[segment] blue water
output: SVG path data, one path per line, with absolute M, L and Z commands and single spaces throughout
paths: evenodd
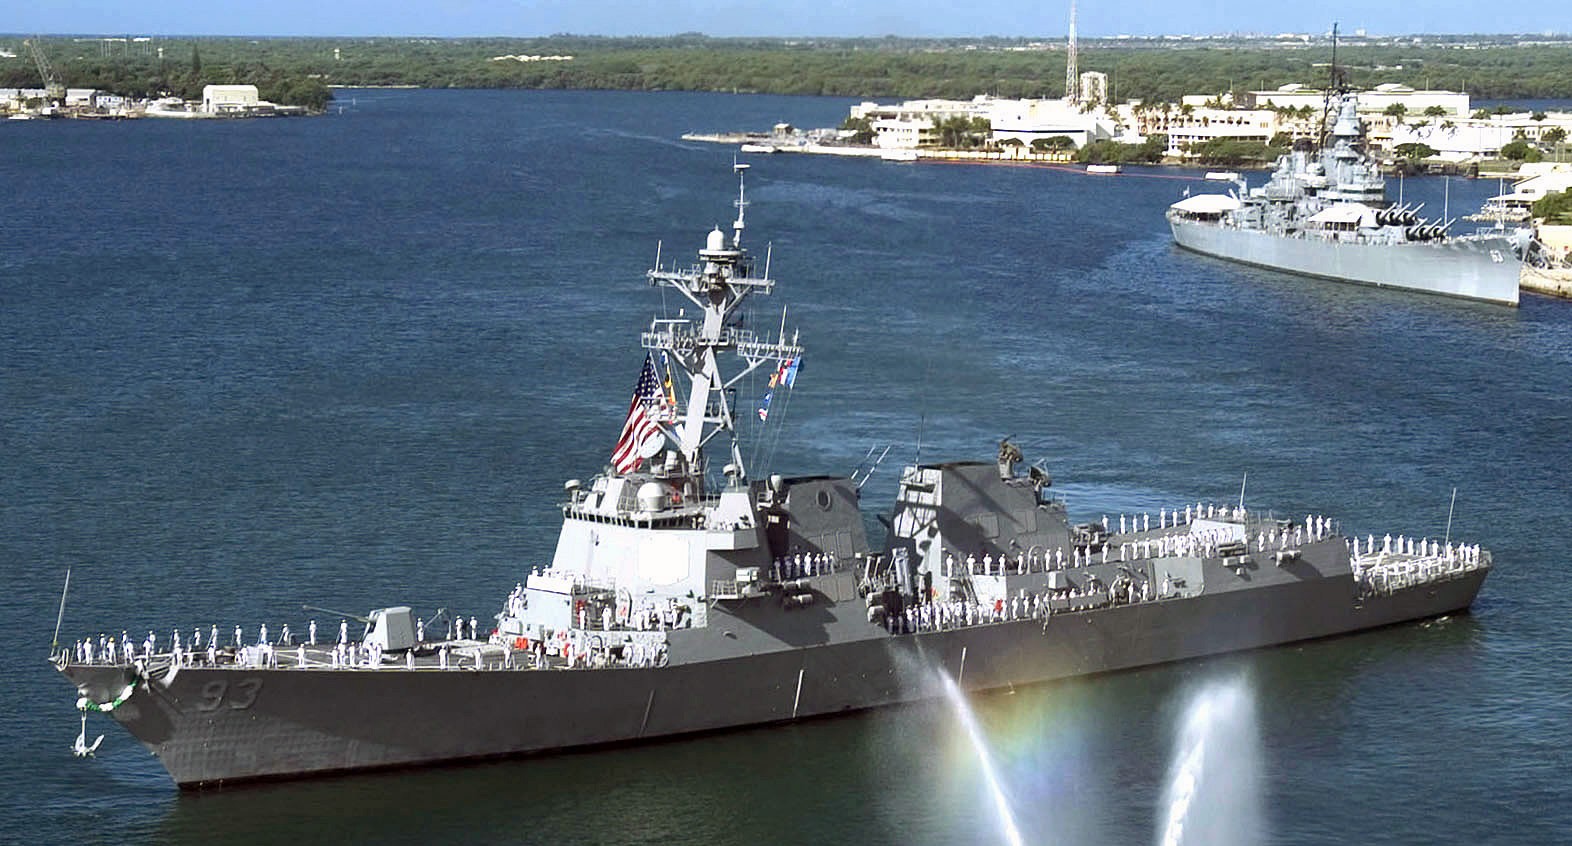
M 486 616 L 554 543 L 560 483 L 603 466 L 642 357 L 633 335 L 667 304 L 641 277 L 657 251 L 684 256 L 733 215 L 732 149 L 679 141 L 682 132 L 838 124 L 847 100 L 688 94 L 364 91 L 341 95 L 342 112 L 318 119 L 218 122 L 37 122 L 0 125 L 5 241 L 0 251 L 0 643 L 1 842 L 975 843 L 997 838 L 991 802 L 947 712 L 930 706 L 608 753 L 180 796 L 151 757 L 101 717 L 88 725 L 109 735 L 95 760 L 73 760 L 74 697 L 44 662 L 66 567 L 74 568 L 62 636 L 304 622 L 303 602 L 354 610 L 401 603 Z M 777 295 L 757 304 L 757 327 L 798 327 L 808 352 L 797 386 L 763 430 L 747 429 L 755 472 L 849 471 L 874 443 L 896 445 L 864 496 L 881 509 L 904 461 L 991 457 L 997 438 L 1012 434 L 1048 464 L 1077 517 L 1238 496 L 1288 514 L 1335 513 L 1351 531 L 1441 536 L 1456 486 L 1454 535 L 1493 548 L 1497 565 L 1470 616 L 1201 663 L 1055 685 L 974 701 L 1027 843 L 1153 843 L 1164 776 L 1186 693 L 1212 674 L 1247 675 L 1257 703 L 1265 828 L 1272 843 L 1563 842 L 1572 830 L 1565 731 L 1572 707 L 1564 548 L 1572 530 L 1565 474 L 1572 461 L 1572 303 L 1530 296 L 1515 310 L 1297 278 L 1185 254 L 1172 247 L 1161 214 L 1195 174 L 1159 168 L 1108 179 L 1040 169 L 895 164 L 780 155 L 753 159 L 747 241 L 772 246 Z M 1472 211 L 1497 185 L 1418 177 L 1405 182 L 1406 198 Z

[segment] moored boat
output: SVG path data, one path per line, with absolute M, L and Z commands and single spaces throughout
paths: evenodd
M 173 636 L 86 635 L 52 658 L 75 690 L 84 728 L 75 748 L 86 755 L 88 712 L 106 713 L 147 747 L 182 787 L 530 754 L 812 718 L 938 696 L 945 676 L 969 690 L 996 689 L 1332 635 L 1468 608 L 1491 566 L 1490 554 L 1474 545 L 1396 537 L 1349 537 L 1335 520 L 1319 515 L 1284 517 L 1243 505 L 1180 501 L 1152 512 L 1073 520 L 1048 475 L 1006 440 L 990 460 L 914 464 L 902 469 L 883 544 L 868 541 L 858 477 L 755 475 L 744 459 L 736 424 L 740 406 L 765 422 L 797 386 L 804 350 L 795 334 L 755 330 L 741 319 L 742 304 L 774 293 L 776 282 L 742 245 L 747 202 L 740 185 L 732 232 L 710 231 L 694 261 L 650 269 L 647 282 L 686 302 L 690 316 L 655 319 L 637 336 L 643 359 L 620 434 L 601 473 L 565 485 L 553 555 L 496 578 L 518 582 L 491 621 L 436 619 L 394 603 L 363 616 L 363 631 L 296 620 L 296 633 L 182 628 Z M 740 398 L 733 390 L 749 372 L 765 377 L 766 393 Z

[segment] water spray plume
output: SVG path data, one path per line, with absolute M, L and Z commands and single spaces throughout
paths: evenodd
M 976 755 L 995 806 L 1005 842 L 1011 846 L 1023 846 L 1023 841 L 999 779 L 985 740 L 962 691 L 948 675 L 942 676 L 945 694 L 965 731 Z
M 1183 846 L 1188 843 L 1212 846 L 1249 846 L 1261 842 L 1256 728 L 1253 695 L 1244 677 L 1207 683 L 1193 695 L 1183 717 L 1164 798 L 1159 846 Z

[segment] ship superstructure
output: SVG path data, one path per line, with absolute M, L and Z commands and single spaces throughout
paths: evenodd
M 938 696 L 946 676 L 968 690 L 997 689 L 1339 634 L 1468 608 L 1491 567 L 1490 554 L 1477 546 L 1389 536 L 1353 538 L 1324 516 L 1283 517 L 1238 505 L 1183 501 L 1151 512 L 1074 522 L 1047 473 L 1004 440 L 994 460 L 913 464 L 901 471 L 884 544 L 869 546 L 857 478 L 835 475 L 752 478 L 739 449 L 736 419 L 744 377 L 768 371 L 771 391 L 792 390 L 803 350 L 783 329 L 772 339 L 746 328 L 738 307 L 776 284 L 742 247 L 746 201 L 739 176 L 738 215 L 731 234 L 711 231 L 694 264 L 650 270 L 649 283 L 680 293 L 694 315 L 655 319 L 640 337 L 646 359 L 609 465 L 587 485 L 568 481 L 557 548 L 549 561 L 526 566 L 492 622 L 439 619 L 396 604 L 337 625 L 253 632 L 217 627 L 81 638 L 51 659 L 75 689 L 83 727 L 74 749 L 86 757 L 89 712 L 107 713 L 149 749 L 182 787 L 532 754 L 825 716 Z
M 1501 229 L 1458 235 L 1450 234 L 1455 221 L 1423 219 L 1421 209 L 1386 201 L 1385 180 L 1364 151 L 1364 130 L 1356 111 L 1356 94 L 1340 94 L 1330 143 L 1314 150 L 1303 144 L 1278 159 L 1269 182 L 1251 190 L 1242 179 L 1230 194 L 1196 194 L 1173 204 L 1166 213 L 1176 242 L 1182 247 L 1229 260 L 1303 274 L 1382 287 L 1394 287 L 1516 306 L 1526 233 Z

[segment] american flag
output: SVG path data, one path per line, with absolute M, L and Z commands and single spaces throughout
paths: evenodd
M 634 391 L 627 418 L 611 457 L 612 465 L 617 472 L 624 473 L 637 469 L 643 461 L 643 450 L 664 436 L 657 421 L 664 403 L 652 357 L 648 353 Z

